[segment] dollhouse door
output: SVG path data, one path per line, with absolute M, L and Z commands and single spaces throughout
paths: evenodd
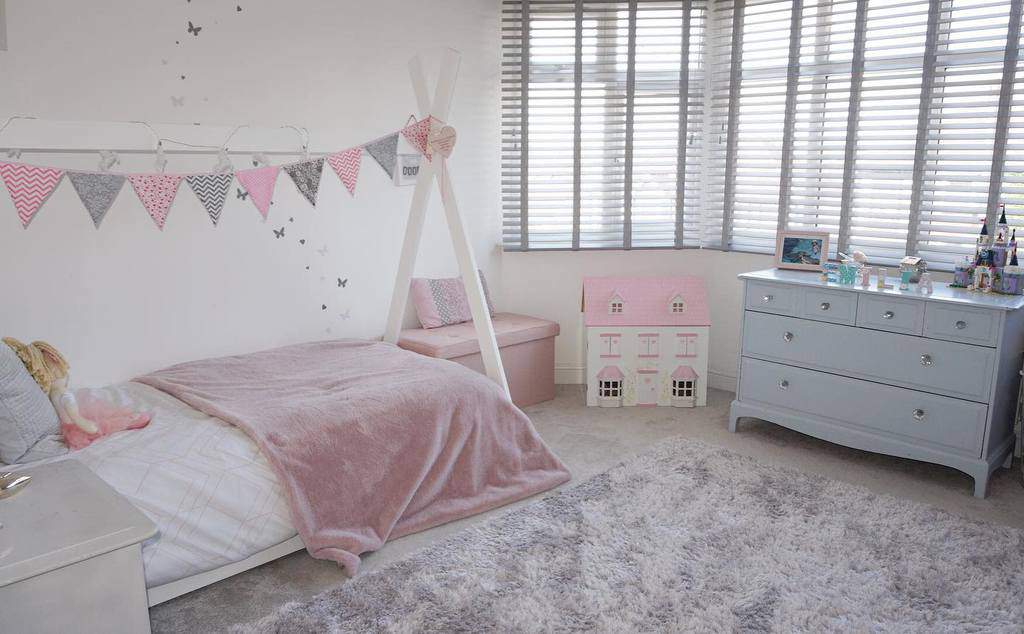
M 660 384 L 657 371 L 639 371 L 637 377 L 637 406 L 653 406 L 657 405 L 658 399 L 658 388 Z

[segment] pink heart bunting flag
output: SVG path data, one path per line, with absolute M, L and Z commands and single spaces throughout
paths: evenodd
M 14 163 L 0 163 L 0 174 L 8 190 L 23 227 L 27 228 L 35 215 L 59 184 L 64 172 L 58 169 Z
M 236 176 L 249 195 L 252 201 L 262 216 L 266 221 L 280 168 L 279 166 L 267 166 L 258 168 L 237 171 Z
M 354 193 L 360 169 L 362 152 L 362 148 L 358 147 L 328 156 L 327 161 L 334 170 L 351 195 L 354 195 Z
M 428 144 L 429 137 L 431 126 L 431 117 L 427 117 L 402 129 L 403 136 L 416 148 L 425 155 L 428 160 L 432 159 Z
M 163 229 L 171 206 L 175 198 L 178 188 L 183 177 L 179 175 L 155 174 L 136 174 L 127 176 L 141 202 L 159 229 Z

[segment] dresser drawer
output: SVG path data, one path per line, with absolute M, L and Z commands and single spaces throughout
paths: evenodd
M 988 402 L 996 352 L 990 348 L 925 338 L 748 311 L 745 316 L 742 346 L 742 354 L 856 377 L 980 402 Z
M 883 296 L 874 296 L 863 294 L 859 300 L 857 310 L 857 326 L 907 334 L 921 335 L 924 318 L 925 302 L 918 300 L 903 299 Z
M 745 298 L 746 309 L 781 314 L 794 315 L 799 313 L 799 300 L 801 293 L 797 287 L 751 281 L 746 283 Z
M 829 419 L 843 425 L 931 443 L 945 450 L 971 457 L 980 457 L 988 406 L 977 403 L 854 379 L 744 357 L 741 368 L 742 378 L 740 400 L 759 402 Z
M 816 289 L 805 289 L 803 295 L 803 316 L 810 319 L 853 325 L 856 323 L 857 307 L 857 293 L 851 292 Z
M 928 302 L 925 311 L 924 334 L 929 337 L 989 346 L 995 346 L 997 342 L 1000 311 L 962 307 L 953 305 Z

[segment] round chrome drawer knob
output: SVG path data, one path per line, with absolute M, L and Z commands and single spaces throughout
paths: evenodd
M 913 411 L 913 418 L 917 421 L 921 421 L 925 419 L 926 414 L 923 409 L 918 408 Z
M 934 363 L 930 354 L 923 354 L 920 358 L 921 365 L 926 366 L 930 366 Z
M 882 318 L 888 320 L 892 319 L 894 316 L 894 312 L 890 310 L 886 311 L 882 314 Z
M 774 299 L 773 295 L 767 294 L 769 295 L 764 295 L 762 298 L 762 303 L 766 304 L 770 303 Z
M 830 303 L 828 302 L 822 302 L 820 305 L 820 309 L 823 311 L 828 311 L 830 308 Z
M 964 320 L 959 320 L 954 323 L 956 329 L 961 330 L 965 329 L 967 325 L 967 324 Z
M 789 384 L 788 380 L 782 379 L 778 381 L 778 388 L 783 391 L 788 389 L 789 385 Z
M 794 338 L 794 336 L 792 332 L 785 332 L 782 337 L 785 342 L 791 342 Z

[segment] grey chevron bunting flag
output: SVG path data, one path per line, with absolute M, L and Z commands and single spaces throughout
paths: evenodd
M 97 230 L 103 219 L 121 190 L 126 179 L 123 175 L 107 173 L 91 173 L 67 172 L 67 176 L 92 219 Z
M 283 166 L 283 168 L 292 179 L 298 189 L 309 202 L 315 207 L 319 185 L 325 160 L 324 158 L 318 159 L 290 165 Z
M 216 227 L 223 209 L 227 195 L 233 180 L 233 174 L 229 173 L 219 174 L 196 174 L 187 176 L 186 180 L 198 199 L 206 210 L 214 226 Z
M 397 157 L 397 147 L 399 134 L 397 132 L 393 134 L 373 142 L 364 146 L 366 150 L 386 172 L 390 178 L 394 179 L 394 174 Z

